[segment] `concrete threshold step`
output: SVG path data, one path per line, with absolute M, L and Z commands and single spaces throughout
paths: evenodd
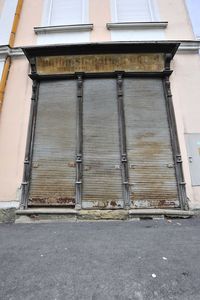
M 58 214 L 62 214 L 60 215 L 67 214 L 71 214 L 76 215 L 79 211 L 75 209 L 57 208 L 29 208 L 31 209 L 17 210 L 16 213 L 18 215 L 24 215 L 41 214 L 53 214 L 51 215 Z
M 130 210 L 129 211 L 129 216 L 135 217 L 137 216 L 141 216 L 146 217 L 144 216 L 150 217 L 150 216 L 154 217 L 159 216 L 179 218 L 188 218 L 193 216 L 194 214 L 194 212 L 189 210 L 168 209 L 132 209 Z
M 30 208 L 32 209 L 20 210 L 16 210 L 16 223 L 42 222 L 66 221 L 89 220 L 129 220 L 133 219 L 158 218 L 162 218 L 166 217 L 171 218 L 188 218 L 193 216 L 194 212 L 190 211 L 171 209 L 133 209 L 127 210 L 123 209 L 113 210 L 88 210 L 82 209 L 82 210 L 59 208 Z
M 35 209 L 30 208 L 32 209 L 20 210 L 16 210 L 16 218 L 15 223 L 35 223 L 54 222 L 75 221 L 77 220 L 77 217 L 78 211 L 74 209 L 56 208 L 33 208 Z

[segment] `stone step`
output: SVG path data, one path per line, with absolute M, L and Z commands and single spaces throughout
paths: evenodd
M 122 210 L 124 209 L 116 210 L 82 210 L 59 208 L 30 208 L 32 209 L 20 210 L 16 210 L 16 223 L 49 222 L 56 222 L 84 220 L 124 220 L 139 219 L 143 219 L 165 218 L 163 217 L 172 218 L 188 218 L 194 215 L 194 211 L 189 211 L 173 209 L 138 209 Z
M 169 209 L 131 209 L 133 210 L 129 210 L 129 216 L 157 216 L 162 215 L 166 217 L 188 218 L 193 216 L 194 214 L 194 212 L 189 210 L 187 212 L 187 210 Z

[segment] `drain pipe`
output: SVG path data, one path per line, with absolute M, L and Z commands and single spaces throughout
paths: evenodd
M 15 14 L 13 23 L 12 30 L 10 36 L 9 42 L 9 46 L 12 48 L 14 45 L 15 38 L 18 25 L 21 12 L 23 4 L 23 1 L 25 0 L 18 0 L 18 4 L 17 5 Z
M 0 82 L 0 112 L 2 108 L 6 84 L 11 64 L 11 60 L 10 56 L 8 56 L 5 61 L 1 79 Z M 18 25 L 21 12 L 23 3 L 23 0 L 18 0 L 14 18 L 11 32 L 9 40 L 9 46 L 11 49 L 14 45 L 16 33 Z
M 1 79 L 0 84 L 0 112 L 2 107 L 4 95 L 6 84 L 6 83 L 8 76 L 9 71 L 11 62 L 11 58 L 9 57 L 7 57 L 5 61 L 3 70 Z

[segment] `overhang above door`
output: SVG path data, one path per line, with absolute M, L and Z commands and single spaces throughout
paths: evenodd
M 44 77 L 55 75 L 71 75 L 78 72 L 83 72 L 87 74 L 99 74 L 112 73 L 117 71 L 121 71 L 129 73 L 151 73 L 158 73 L 158 75 L 166 74 L 166 72 L 170 72 L 170 62 L 179 47 L 179 43 L 175 42 L 122 42 L 118 43 L 85 44 L 72 45 L 25 47 L 23 50 L 31 65 L 31 77 L 37 76 Z

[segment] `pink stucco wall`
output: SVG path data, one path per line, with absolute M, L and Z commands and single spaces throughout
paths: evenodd
M 25 149 L 26 137 L 29 114 L 31 87 L 32 83 L 28 76 L 29 66 L 25 58 L 16 58 L 13 63 L 10 70 L 9 79 L 7 83 L 3 107 L 1 112 L 0 123 L 0 197 L 0 201 L 12 201 L 17 199 L 18 188 L 20 187 L 22 178 L 23 164 Z
M 157 1 L 160 18 L 161 21 L 168 21 L 168 26 L 165 32 L 166 39 L 171 40 L 192 40 L 194 37 L 189 18 L 187 12 L 184 0 L 155 0 Z
M 90 0 L 90 7 L 89 14 L 90 22 L 94 24 L 94 29 L 91 33 L 91 42 L 97 42 L 107 41 L 111 39 L 110 30 L 109 32 L 106 28 L 106 23 L 111 22 L 110 7 L 110 0 L 104 0 L 98 1 Z
M 200 82 L 200 78 L 199 74 L 200 66 L 200 57 L 198 53 L 194 54 L 186 53 L 180 53 L 176 55 L 173 63 L 173 67 L 174 71 L 171 77 L 172 92 L 175 111 L 180 144 L 183 161 L 184 173 L 186 184 L 187 194 L 191 201 L 190 206 L 194 208 L 200 207 L 200 187 L 192 187 L 186 147 L 184 133 L 200 133 L 200 124 L 199 120 L 200 112 L 200 88 L 199 90 Z
M 31 45 L 35 45 L 37 36 L 35 34 L 33 28 L 36 26 L 40 26 L 41 24 L 42 14 L 42 10 L 44 2 L 44 0 L 36 0 L 32 1 L 28 0 L 24 0 L 21 14 L 15 41 L 15 47 L 18 47 L 26 45 L 26 46 Z

